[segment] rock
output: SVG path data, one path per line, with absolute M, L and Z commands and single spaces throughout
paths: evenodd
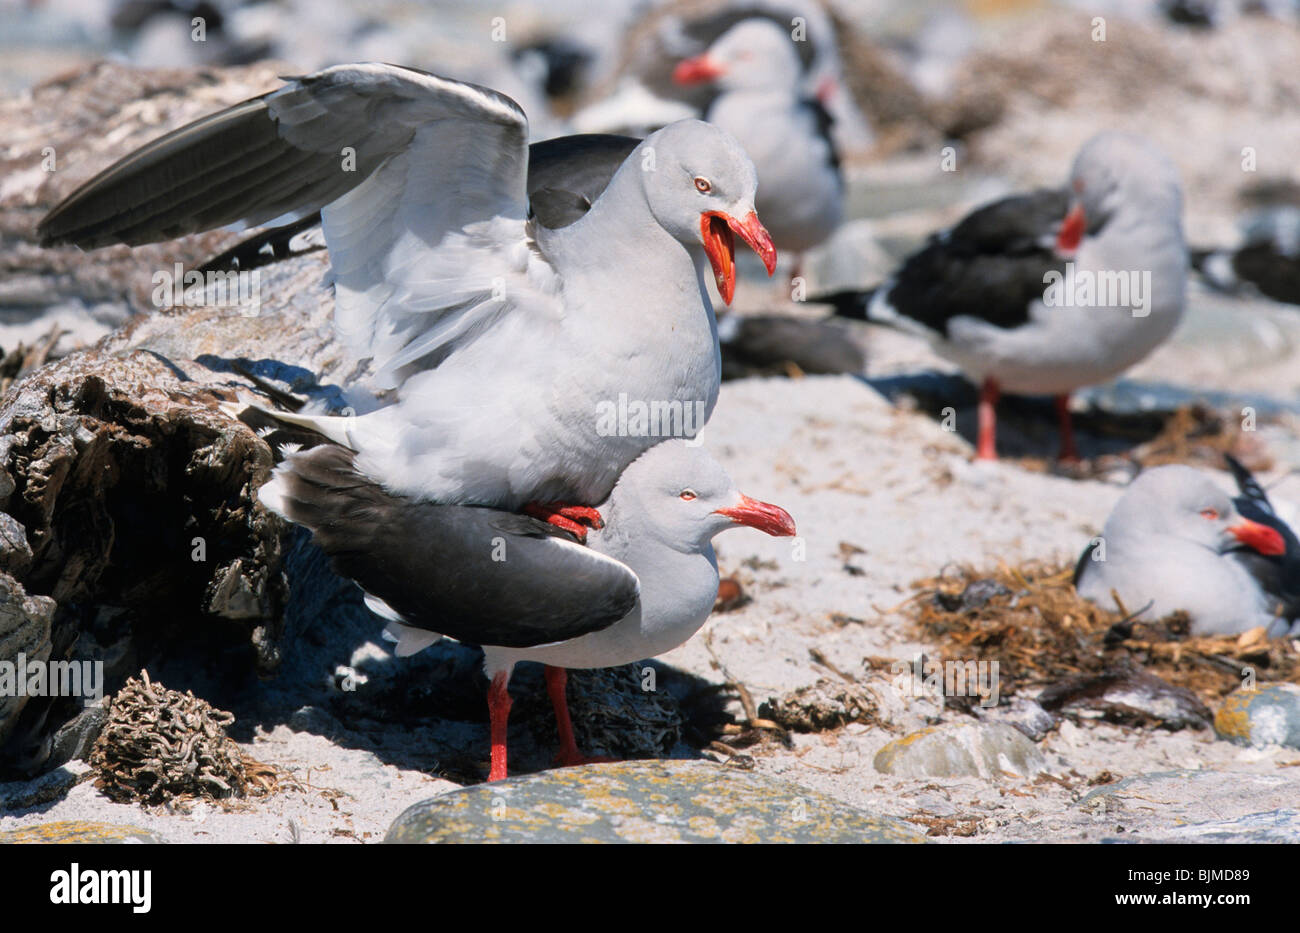
M 387 833 L 386 843 L 513 842 L 567 843 L 596 842 L 784 842 L 895 843 L 924 841 L 923 834 L 893 818 L 872 816 L 798 784 L 700 761 L 656 761 L 602 764 L 560 769 L 467 788 L 417 803 L 398 816 Z
M 1125 725 L 1154 725 L 1171 730 L 1209 727 L 1211 716 L 1209 709 L 1186 688 L 1172 685 L 1125 658 L 1123 663 L 1096 674 L 1086 674 L 1068 678 L 1043 690 L 1037 699 L 1039 704 L 1049 712 L 1072 713 L 1085 718 L 1098 718 Z
M 1160 841 L 1179 843 L 1294 844 L 1300 841 L 1300 810 L 1290 809 L 1276 809 L 1269 811 L 1254 813 L 1234 819 L 1212 821 L 1171 827 Z
M 51 638 L 52 617 L 55 605 L 53 600 L 39 596 L 28 596 L 23 587 L 7 573 L 0 572 L 0 666 L 10 667 L 10 677 L 15 676 L 22 656 L 27 662 L 48 660 L 52 651 Z M 20 715 L 31 697 L 7 690 L 0 694 L 0 747 L 15 730 Z
M 1075 806 L 1094 818 L 1123 819 L 1131 812 L 1145 818 L 1154 813 L 1161 815 L 1160 835 L 1169 827 L 1238 819 L 1266 808 L 1286 809 L 1293 807 L 1300 792 L 1300 779 L 1292 775 L 1259 774 L 1244 772 L 1176 770 L 1138 774 L 1099 788 L 1084 796 Z
M 64 796 L 90 770 L 88 765 L 79 762 L 55 769 L 29 781 L 0 783 L 0 813 L 22 810 L 51 802 Z
M 132 320 L 91 346 L 65 340 L 36 352 L 0 356 L 0 514 L 0 590 L 0 661 L 23 649 L 29 658 L 102 660 L 109 692 L 159 655 L 198 658 L 232 675 L 242 666 L 263 677 L 278 667 L 286 620 L 296 620 L 285 560 L 286 524 L 257 505 L 255 495 L 273 465 L 268 442 L 219 407 L 220 402 L 256 398 L 253 386 L 270 386 L 340 407 L 344 378 L 354 367 L 333 340 L 332 294 L 319 288 L 329 259 L 321 252 L 299 255 L 257 270 L 261 302 L 255 310 L 213 304 L 157 309 L 153 274 L 181 262 L 191 269 L 243 236 L 219 231 L 152 246 L 107 248 L 88 255 L 74 248 L 40 249 L 34 228 L 47 209 L 112 161 L 169 129 L 278 85 L 278 69 L 268 64 L 220 71 L 145 71 L 101 63 L 37 86 L 23 102 L 0 102 L 0 120 L 13 132 L 0 166 L 23 167 L 0 195 L 0 222 L 9 247 L 0 258 L 0 299 L 50 330 L 43 317 L 66 305 L 85 310 L 111 306 Z M 26 777 L 84 750 L 97 725 L 77 701 L 0 698 L 0 768 Z M 45 146 L 56 151 L 56 171 L 37 171 Z M 302 590 L 331 591 L 338 578 L 304 581 Z M 114 133 L 88 132 L 111 116 Z
M 1010 704 L 986 709 L 978 705 L 972 705 L 971 710 L 984 721 L 1005 723 L 1017 729 L 1033 742 L 1041 741 L 1057 725 L 1057 719 L 1034 700 L 1018 696 Z
M 1028 777 L 1046 769 L 1046 761 L 1040 750 L 1016 728 L 1003 723 L 960 723 L 931 727 L 890 742 L 877 753 L 873 762 L 877 771 L 902 777 L 978 777 L 989 779 L 1010 775 Z
M 43 823 L 12 831 L 0 832 L 0 844 L 158 844 L 165 841 L 153 832 L 134 826 L 77 820 Z
M 1258 747 L 1273 744 L 1300 749 L 1300 686 L 1289 683 L 1277 683 L 1261 686 L 1255 690 L 1238 690 L 1226 698 L 1214 716 L 1214 727 L 1218 737 L 1237 744 Z

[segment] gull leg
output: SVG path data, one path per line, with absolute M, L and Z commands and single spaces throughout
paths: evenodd
M 523 508 L 524 513 L 547 522 L 573 534 L 584 544 L 588 528 L 599 529 L 605 525 L 598 509 L 555 502 L 547 503 L 529 502 Z
M 563 767 L 613 760 L 604 757 L 583 755 L 577 745 L 567 704 L 566 692 L 567 672 L 564 668 L 544 665 L 544 675 L 546 684 L 556 717 L 560 748 L 556 756 L 556 763 Z
M 997 460 L 995 439 L 996 431 L 996 405 L 1000 395 L 998 383 L 993 378 L 986 378 L 982 385 L 978 411 L 978 434 L 976 460 Z
M 500 671 L 493 675 L 488 694 L 491 742 L 491 761 L 488 781 L 493 782 L 507 778 L 507 730 L 511 701 L 508 690 L 510 671 Z
M 1059 423 L 1060 441 L 1060 448 L 1058 459 L 1065 462 L 1078 462 L 1080 458 L 1075 442 L 1071 414 L 1069 407 L 1070 395 L 1066 393 L 1055 396 L 1054 401 Z

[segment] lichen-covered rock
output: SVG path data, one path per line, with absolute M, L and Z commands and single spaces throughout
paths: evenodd
M 1292 748 L 1300 748 L 1300 686 L 1289 683 L 1275 683 L 1261 686 L 1254 690 L 1239 690 L 1226 698 L 1215 714 L 1214 725 L 1218 737 L 1236 744 L 1250 746 L 1280 745 Z
M 923 841 L 923 835 L 899 820 L 875 816 L 793 783 L 700 761 L 660 761 L 602 764 L 560 769 L 462 789 L 418 803 L 400 814 L 389 829 L 385 843 L 512 842 L 557 843 L 606 842 L 783 842 L 894 843 Z
M 875 755 L 874 764 L 877 771 L 902 777 L 977 777 L 992 779 L 1009 776 L 1029 777 L 1046 769 L 1046 761 L 1040 750 L 1020 731 L 1005 723 L 959 723 L 924 729 L 888 743 Z
M 135 826 L 76 820 L 51 822 L 0 833 L 0 844 L 157 844 L 163 842 L 162 838 L 147 830 Z

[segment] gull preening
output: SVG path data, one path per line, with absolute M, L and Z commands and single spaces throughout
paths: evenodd
M 996 459 L 996 404 L 1001 392 L 1054 396 L 1060 424 L 1060 458 L 1077 459 L 1068 399 L 1074 390 L 1113 378 L 1146 357 L 1174 331 L 1183 314 L 1189 261 L 1181 224 L 1182 196 L 1177 169 L 1161 151 L 1139 136 L 1106 131 L 1091 138 L 1076 154 L 1068 186 L 1009 197 L 977 209 L 948 231 L 937 234 L 875 292 L 828 295 L 841 313 L 897 327 L 927 338 L 939 354 L 957 364 L 980 388 L 978 458 Z

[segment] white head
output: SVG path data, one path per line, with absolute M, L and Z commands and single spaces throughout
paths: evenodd
M 1084 144 L 1075 157 L 1069 181 L 1075 197 L 1071 214 L 1082 213 L 1080 219 L 1088 231 L 1098 230 L 1122 209 L 1136 209 L 1147 217 L 1177 224 L 1181 222 L 1182 200 L 1178 170 L 1171 160 L 1151 142 L 1137 135 L 1109 131 L 1096 134 Z
M 799 92 L 803 66 L 793 43 L 792 35 L 769 19 L 756 17 L 740 21 L 717 38 L 704 54 L 679 62 L 673 73 L 673 78 L 677 83 L 686 85 L 710 82 L 724 91 L 751 90 Z
M 624 169 L 639 170 L 647 203 L 658 224 L 686 246 L 701 245 L 712 266 L 721 296 L 729 304 L 735 287 L 734 234 L 739 236 L 761 257 L 770 276 L 776 267 L 776 251 L 754 208 L 758 181 L 754 166 L 738 142 L 726 132 L 700 120 L 685 120 L 672 123 L 648 137 L 629 157 Z
M 1131 542 L 1150 542 L 1149 547 L 1159 547 L 1159 537 L 1173 538 L 1198 545 L 1217 553 L 1249 548 L 1263 554 L 1283 554 L 1286 543 L 1277 530 L 1243 517 L 1237 509 L 1231 496 L 1198 470 L 1182 465 L 1167 465 L 1144 471 L 1131 484 L 1106 522 L 1104 537 L 1121 537 Z
M 740 493 L 726 471 L 700 446 L 694 446 L 681 439 L 669 439 L 652 447 L 626 468 L 603 508 L 609 529 L 632 539 L 643 538 L 682 552 L 702 552 L 717 534 L 732 527 L 749 526 L 775 536 L 795 535 L 794 519 L 780 507 L 752 499 Z

